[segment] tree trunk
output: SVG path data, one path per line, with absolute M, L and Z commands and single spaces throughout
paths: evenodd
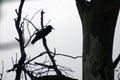
M 116 22 L 118 15 L 119 10 L 120 0 L 92 0 L 89 2 L 85 0 L 76 0 L 76 3 L 80 17 L 82 22 L 83 30 L 83 80 L 113 80 L 114 78 L 114 72 L 112 58 L 112 53 L 113 41 L 114 33 Z

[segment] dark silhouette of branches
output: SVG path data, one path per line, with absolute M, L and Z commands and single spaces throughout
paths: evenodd
M 120 60 L 120 53 L 119 55 L 115 60 L 113 64 L 114 68 L 115 69 L 118 64 Z
M 25 1 L 26 0 L 21 0 L 20 5 L 18 11 L 16 8 L 15 11 L 17 15 L 17 18 L 13 20 L 15 20 L 15 26 L 18 33 L 19 38 L 15 38 L 19 43 L 20 48 L 21 56 L 17 64 L 14 64 L 13 68 L 11 70 L 7 70 L 9 71 L 7 72 L 14 71 L 15 68 L 16 72 L 16 75 L 15 80 L 20 80 L 22 70 L 24 62 L 25 62 L 26 58 L 26 54 L 24 48 L 24 25 L 22 24 L 25 24 L 21 22 L 21 17 L 23 5 Z
M 54 52 L 51 52 L 51 53 L 53 56 L 54 58 L 57 54 L 58 57 L 58 55 L 67 57 L 75 59 L 80 58 L 82 58 L 82 56 L 76 56 L 74 57 L 69 55 L 58 53 L 57 53 L 55 48 L 54 47 Z
M 69 55 L 63 54 L 58 53 L 58 54 L 55 55 L 59 55 L 67 57 L 74 58 L 72 59 L 82 58 L 82 56 L 78 56 L 74 57 Z
M 25 65 L 36 59 L 41 56 L 47 53 L 45 52 L 41 52 L 39 55 L 27 61 L 24 65 Z
M 0 75 L 0 80 L 3 80 L 3 76 L 4 70 L 4 64 L 2 60 L 2 67 L 1 65 L 2 69 Z
M 34 33 L 31 35 L 30 32 L 28 25 L 27 26 L 28 32 L 30 36 L 29 40 L 28 41 L 24 47 L 26 48 L 34 35 L 35 35 L 36 31 L 39 31 L 35 25 L 31 22 L 35 15 L 35 14 L 39 13 L 38 12 L 34 14 L 34 16 L 30 19 L 32 20 L 29 20 L 25 18 L 23 19 L 29 22 L 35 29 Z
M 45 37 L 41 40 L 43 41 L 43 45 L 46 50 L 46 53 L 47 51 L 49 58 L 50 56 L 51 61 L 52 61 L 55 72 L 59 75 L 62 75 L 61 71 L 57 68 L 55 61 L 53 57 L 50 52 L 49 47 L 48 49 L 46 38 Z M 44 13 L 42 9 L 41 14 L 41 28 L 44 29 L 43 20 L 43 15 Z
M 68 71 L 71 72 L 75 72 L 71 70 L 73 69 L 67 67 L 56 64 L 55 56 L 59 56 L 57 55 L 68 57 L 74 59 L 80 58 L 82 56 L 77 56 L 75 57 L 68 55 L 56 53 L 56 49 L 54 49 L 54 52 L 50 51 L 50 50 L 47 44 L 47 41 L 45 37 L 46 36 L 42 37 L 43 48 L 44 46 L 45 51 L 41 52 L 40 53 L 40 54 L 32 58 L 28 58 L 26 61 L 27 56 L 26 55 L 25 49 L 29 44 L 33 36 L 37 34 L 36 33 L 40 31 L 33 23 L 32 21 L 35 16 L 39 11 L 40 13 L 40 10 L 35 13 L 32 17 L 31 20 L 27 19 L 27 15 L 24 19 L 23 17 L 23 21 L 21 21 L 21 17 L 23 5 L 25 0 L 21 0 L 20 5 L 18 10 L 16 9 L 15 11 L 17 15 L 17 18 L 13 20 L 15 20 L 15 26 L 19 37 L 18 38 L 14 38 L 19 42 L 21 57 L 20 55 L 20 59 L 18 59 L 17 53 L 16 55 L 16 59 L 15 61 L 12 57 L 12 61 L 13 65 L 12 69 L 8 70 L 7 72 L 15 71 L 16 73 L 16 75 L 15 80 L 20 80 L 21 78 L 25 78 L 23 79 L 27 80 L 27 74 L 31 79 L 32 80 L 38 80 L 40 79 L 51 80 L 52 77 L 55 80 L 60 80 L 58 79 L 67 80 L 77 80 L 69 77 L 67 76 L 71 74 L 68 73 Z M 45 13 L 42 9 L 41 11 L 41 16 L 40 20 L 41 30 L 45 29 L 45 27 L 49 24 L 50 20 L 49 21 L 44 27 L 43 21 L 44 23 L 43 18 L 44 20 L 43 14 Z M 27 28 L 29 36 L 29 38 L 27 42 L 25 42 L 25 37 L 24 33 L 25 21 L 27 21 Z M 45 62 L 35 62 L 35 59 L 37 59 L 43 56 L 44 55 L 46 55 L 46 57 L 44 61 Z M 29 26 L 30 23 L 35 29 L 33 33 L 31 34 Z M 49 73 L 51 72 L 55 72 L 56 74 L 57 75 L 50 76 Z M 63 74 L 63 73 L 67 75 L 65 77 Z M 48 57 L 50 58 L 47 58 Z
M 23 19 L 27 21 L 38 31 L 37 27 L 32 23 L 32 21 L 25 18 Z

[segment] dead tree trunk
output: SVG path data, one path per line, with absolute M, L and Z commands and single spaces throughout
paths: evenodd
M 16 75 L 15 80 L 20 80 L 22 70 L 24 62 L 25 62 L 26 58 L 26 56 L 24 44 L 24 40 L 23 36 L 24 32 L 23 33 L 22 28 L 25 26 L 20 25 L 21 23 L 20 24 L 22 12 L 22 8 L 25 0 L 21 0 L 20 5 L 18 10 L 16 9 L 17 18 L 15 20 L 15 26 L 18 33 L 19 39 L 16 38 L 16 39 L 19 43 L 20 48 L 21 56 L 19 60 L 17 65 L 14 67 L 17 68 L 16 71 Z M 14 68 L 13 67 L 13 69 L 14 69 Z
M 112 59 L 112 53 L 113 41 L 114 33 L 116 22 L 118 15 L 120 3 L 120 0 L 92 0 L 89 2 L 85 0 L 76 0 L 76 3 L 80 17 L 82 22 L 83 30 L 83 80 L 113 80 L 114 75 L 114 71 Z

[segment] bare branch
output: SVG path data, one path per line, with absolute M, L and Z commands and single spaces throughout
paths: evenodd
M 47 53 L 45 52 L 41 52 L 39 55 L 33 58 L 24 64 L 25 65 L 29 63 L 39 57 Z
M 31 19 L 32 20 L 29 20 L 25 18 L 23 19 L 26 20 L 28 22 L 36 29 L 32 35 L 31 34 L 28 26 L 30 25 L 28 23 L 27 25 L 27 29 L 30 36 L 30 37 L 26 45 L 25 46 L 26 48 L 32 38 L 36 32 L 37 31 L 39 31 L 36 26 L 32 23 L 33 18 L 35 17 L 37 13 L 39 13 L 41 9 L 39 10 L 35 13 L 34 14 Z
M 50 19 L 47 24 L 44 26 L 47 26 L 51 21 Z
M 30 23 L 31 23 L 32 26 L 38 31 L 37 27 L 29 20 L 25 18 L 23 19 L 27 21 Z
M 35 13 L 34 14 L 31 19 L 30 21 L 34 20 L 33 19 L 36 15 L 38 13 L 42 10 L 41 9 L 39 10 Z
M 23 69 L 24 73 L 26 73 L 31 79 L 35 77 L 34 76 L 32 72 L 28 70 L 27 71 L 24 67 Z
M 13 68 L 6 71 L 9 72 L 14 71 L 18 66 L 18 64 L 14 64 Z
M 30 37 L 28 41 L 24 47 L 25 49 L 27 47 L 32 38 L 36 32 L 36 29 L 34 32 Z
M 75 72 L 70 68 L 65 66 L 57 65 L 58 66 L 62 68 L 66 71 Z
M 18 61 L 18 57 L 16 52 L 16 58 L 15 63 L 16 65 Z
M 44 38 L 46 37 L 42 38 L 44 49 L 45 47 L 46 52 L 47 52 L 50 59 L 53 65 L 55 71 L 58 75 L 62 75 L 61 71 L 58 70 L 60 69 L 58 69 L 55 61 L 53 57 L 50 52 L 49 47 L 48 49 L 46 38 Z M 44 29 L 43 18 L 43 14 L 45 13 L 42 9 L 41 14 L 41 28 Z
M 51 69 L 55 68 L 51 65 L 47 65 L 42 63 L 35 62 L 36 65 L 39 65 L 44 66 L 48 68 L 53 68 Z
M 54 52 L 50 52 L 54 55 L 52 56 L 55 57 L 57 55 L 68 57 L 75 59 L 80 58 L 82 58 L 82 56 L 78 56 L 74 57 L 69 55 L 64 54 L 56 53 L 56 49 L 54 47 Z
M 14 66 L 14 61 L 12 56 L 11 59 Z
M 2 72 L 0 74 L 0 80 L 3 80 L 3 76 L 4 70 L 4 64 L 2 60 Z
M 20 3 L 18 10 L 19 11 L 15 10 L 17 14 L 17 18 L 13 20 L 15 20 L 15 26 L 18 33 L 19 38 L 19 42 L 21 54 L 21 56 L 18 62 L 18 64 L 14 65 L 13 69 L 10 70 L 14 70 L 16 67 L 16 76 L 15 80 L 20 80 L 22 69 L 24 62 L 26 58 L 26 54 L 24 48 L 24 43 L 23 30 L 22 32 L 23 24 L 21 27 L 20 20 L 21 22 L 21 17 L 23 5 L 25 1 L 26 0 L 21 0 Z M 8 71 L 10 71 L 9 69 Z
M 72 59 L 82 58 L 82 56 L 78 56 L 74 57 L 69 55 L 63 54 L 62 54 L 59 53 L 54 55 L 58 55 L 67 57 L 74 58 Z
M 35 13 L 34 14 L 30 20 L 31 23 L 34 17 L 35 17 L 37 13 L 39 13 L 41 9 L 39 10 Z M 27 29 L 30 36 L 31 36 L 29 28 L 29 23 L 27 23 Z M 26 19 L 26 18 L 25 17 L 25 19 Z
M 18 16 L 18 12 L 16 8 L 15 11 Z
M 113 64 L 114 68 L 115 69 L 118 64 L 120 60 L 120 53 L 119 55 L 115 60 Z
M 16 38 L 15 39 L 19 42 L 19 40 L 20 39 Z

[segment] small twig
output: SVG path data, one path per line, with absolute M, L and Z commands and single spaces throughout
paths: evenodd
M 31 23 L 32 26 L 38 31 L 39 31 L 35 25 L 29 20 L 25 18 L 23 19 L 27 21 L 30 23 Z
M 39 69 L 32 70 L 33 72 L 38 71 L 43 72 L 39 70 L 42 70 L 47 68 L 43 66 L 42 68 L 37 68 Z
M 38 13 L 42 10 L 40 9 L 35 13 L 34 14 L 32 17 L 30 21 L 34 20 L 33 19 L 36 15 Z
M 13 68 L 6 71 L 9 72 L 14 71 L 18 66 L 18 64 L 14 64 Z
M 54 55 L 52 56 L 55 57 L 57 55 L 68 57 L 75 59 L 80 58 L 82 58 L 82 56 L 78 56 L 74 57 L 69 55 L 64 54 L 56 53 L 56 49 L 54 47 L 54 52 L 50 52 Z
M 66 71 L 75 72 L 70 68 L 65 66 L 57 65 L 58 66 L 62 68 Z
M 20 40 L 18 38 L 14 38 L 19 42 Z
M 33 58 L 24 64 L 25 65 L 29 63 L 39 57 L 47 53 L 45 52 L 41 52 L 39 55 Z
M 41 63 L 39 63 L 35 62 L 36 65 L 39 65 L 44 66 L 50 69 L 53 69 L 53 65 L 48 65 Z
M 45 61 L 43 62 L 44 64 L 47 63 L 47 56 L 45 57 Z M 44 68 L 43 68 L 43 65 L 41 69 L 41 72 L 43 71 Z M 49 70 L 49 69 L 48 70 Z M 48 71 L 49 72 L 49 71 Z
M 15 11 L 18 16 L 18 12 L 16 8 Z
M 35 35 L 36 31 L 36 29 L 34 32 L 30 37 L 28 41 L 24 47 L 25 48 L 26 48 L 34 35 Z
M 32 23 L 32 21 L 36 14 L 40 12 L 41 9 L 39 10 L 32 16 L 31 20 L 26 19 L 26 17 L 22 20 L 25 20 L 32 24 L 32 26 L 36 29 L 32 35 L 31 34 L 28 26 L 30 25 L 28 23 L 27 25 L 27 29 L 30 36 L 30 37 L 26 45 L 25 46 L 26 48 L 32 38 L 36 32 L 37 31 L 39 31 L 36 26 Z
M 4 70 L 4 64 L 2 60 L 2 72 L 0 74 L 0 80 L 3 80 L 3 76 Z
M 57 53 L 58 54 L 55 54 L 51 52 L 54 56 L 57 55 L 68 57 L 75 59 L 80 58 L 82 58 L 82 56 L 78 56 L 74 57 L 69 55 Z
M 23 69 L 24 73 L 26 73 L 31 79 L 35 77 L 34 76 L 32 72 L 28 70 L 27 71 L 24 67 Z
M 44 26 L 47 26 L 51 21 L 50 19 L 47 24 Z
M 30 30 L 27 24 L 27 28 L 29 36 L 31 36 Z
M 30 20 L 32 23 L 33 18 L 35 17 L 37 13 L 39 13 L 41 9 L 39 10 L 35 13 L 34 14 Z M 31 36 L 30 31 L 28 25 L 29 27 L 29 22 L 27 25 L 27 29 L 30 36 Z
M 17 54 L 16 52 L 16 59 L 15 64 L 17 64 L 18 59 Z M 14 62 L 14 61 L 13 60 L 13 62 Z
M 20 25 L 22 33 L 24 34 L 24 27 L 25 21 L 24 18 Z M 26 15 L 25 17 L 26 19 L 28 15 Z
M 27 76 L 25 72 L 24 71 L 25 80 L 27 80 Z
M 71 74 L 67 73 L 65 70 L 61 69 L 59 70 L 63 72 L 67 75 L 66 76 L 70 75 L 71 77 Z
M 119 55 L 115 60 L 113 64 L 114 68 L 115 69 L 118 64 L 120 60 L 120 53 Z
M 36 74 L 43 74 L 48 73 L 48 70 L 47 70 L 45 71 L 44 71 L 40 73 L 40 72 Z M 53 72 L 55 71 L 51 69 L 50 71 L 49 69 L 49 72 Z

